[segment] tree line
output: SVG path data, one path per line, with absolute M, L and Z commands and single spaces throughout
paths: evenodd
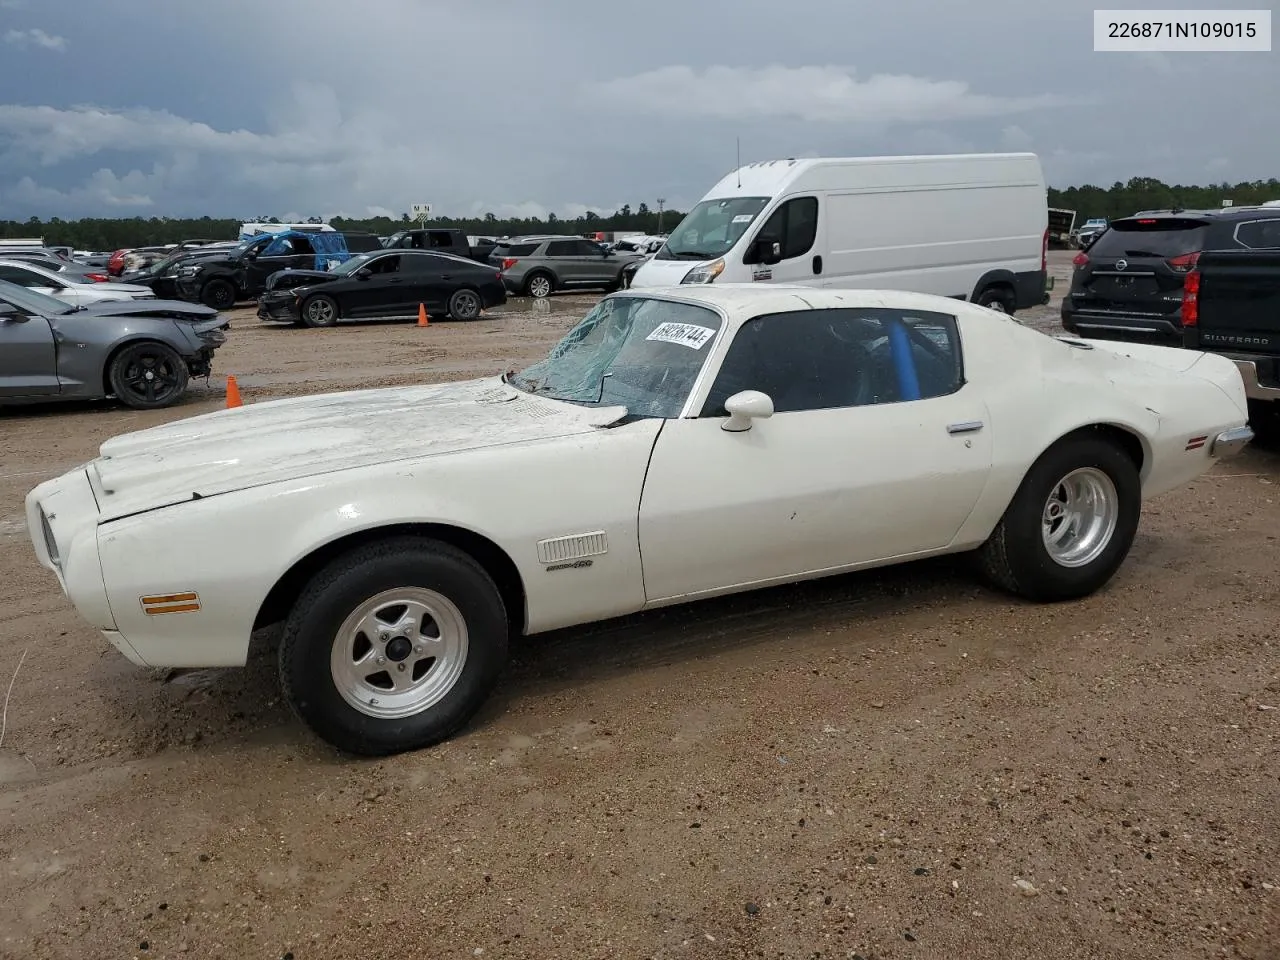
M 280 222 L 275 217 L 207 218 L 147 218 L 62 220 L 56 217 L 46 221 L 33 217 L 26 221 L 0 220 L 0 239 L 42 237 L 48 245 L 66 245 L 85 250 L 108 251 L 125 247 L 169 244 L 191 239 L 228 240 L 237 237 L 242 222 Z M 1090 185 L 1048 190 L 1048 206 L 1077 210 L 1077 224 L 1094 217 L 1113 219 L 1147 209 L 1217 209 L 1227 199 L 1240 206 L 1280 199 L 1280 179 L 1194 186 L 1166 184 L 1154 178 L 1139 177 L 1104 188 Z M 595 232 L 639 231 L 650 234 L 672 229 L 685 214 L 676 210 L 655 211 L 643 202 L 633 209 L 629 204 L 608 215 L 589 212 L 575 218 L 500 218 L 489 212 L 478 218 L 433 217 L 429 226 L 461 229 L 470 235 L 505 236 L 534 233 L 588 234 Z M 334 218 L 328 222 L 337 229 L 386 235 L 415 225 L 406 212 L 399 220 L 386 217 L 364 219 Z

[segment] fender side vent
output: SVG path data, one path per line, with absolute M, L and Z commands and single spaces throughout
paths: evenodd
M 604 530 L 588 533 L 543 540 L 537 543 L 538 560 L 544 564 L 549 564 L 603 555 L 608 552 L 607 539 Z

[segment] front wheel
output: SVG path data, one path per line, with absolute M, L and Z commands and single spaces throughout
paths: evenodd
M 1032 600 L 1046 602 L 1080 598 L 1098 590 L 1109 581 L 1126 558 L 1135 536 L 1141 513 L 1141 483 L 1137 466 L 1126 452 L 1103 438 L 1082 436 L 1068 439 L 1047 450 L 1031 467 L 993 534 L 977 553 L 985 576 L 1000 588 Z
M 507 658 L 508 619 L 500 593 L 487 573 L 467 554 L 446 543 L 422 538 L 401 537 L 357 549 L 331 563 L 309 583 L 288 617 L 279 649 L 279 671 L 284 695 L 300 718 L 326 742 L 349 753 L 376 756 L 423 748 L 449 738 L 466 724 L 487 698 Z
M 235 305 L 237 298 L 237 290 L 231 282 L 224 279 L 216 278 L 208 281 L 201 290 L 200 298 L 204 305 L 220 310 L 231 309 Z
M 168 407 L 182 397 L 188 385 L 189 374 L 186 362 L 176 351 L 163 343 L 145 341 L 129 344 L 114 355 L 109 364 L 106 379 L 113 393 L 120 402 L 133 409 L 147 410 Z
M 327 295 L 320 294 L 311 297 L 303 304 L 300 312 L 302 321 L 306 326 L 314 328 L 335 326 L 340 316 L 339 307 L 335 300 Z

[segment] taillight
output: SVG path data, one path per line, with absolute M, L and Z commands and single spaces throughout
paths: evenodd
M 1089 258 L 1087 254 L 1083 252 L 1079 253 L 1073 258 L 1072 262 L 1075 267 L 1083 267 L 1089 263 Z
M 518 258 L 504 258 L 502 262 L 502 271 L 504 272 L 509 270 L 518 262 Z
M 1198 295 L 1200 287 L 1200 274 L 1193 270 L 1185 276 L 1183 290 L 1183 298 L 1181 306 L 1181 319 L 1183 327 L 1195 327 L 1198 323 Z
M 1166 263 L 1174 270 L 1181 273 L 1186 273 L 1194 269 L 1198 261 L 1200 252 L 1193 252 L 1166 260 Z
M 1047 258 L 1050 232 L 1048 228 L 1046 228 L 1043 235 L 1042 242 L 1042 248 L 1041 271 L 1047 271 Z
M 86 274 L 86 279 L 96 283 L 99 282 L 108 282 L 111 278 L 106 275 L 95 273 Z

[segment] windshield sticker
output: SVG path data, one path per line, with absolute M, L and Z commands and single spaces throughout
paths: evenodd
M 748 214 L 734 216 L 731 222 L 735 224 L 742 223 L 750 223 L 754 215 Z
M 645 340 L 661 342 L 680 344 L 699 351 L 715 334 L 714 329 L 692 324 L 669 322 L 664 322 L 658 326 L 647 336 Z

